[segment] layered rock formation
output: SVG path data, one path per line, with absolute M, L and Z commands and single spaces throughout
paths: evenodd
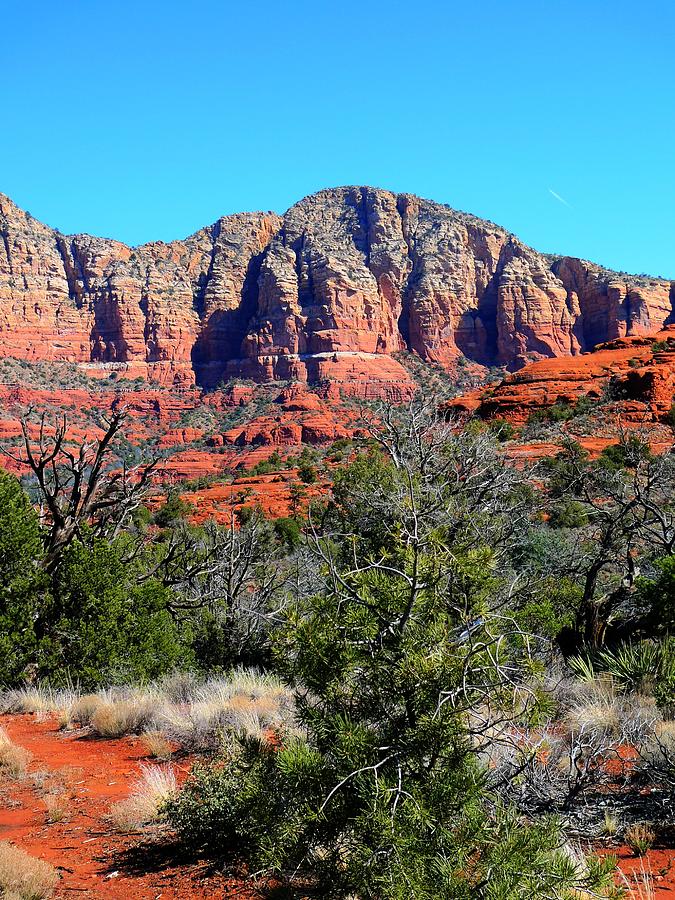
M 429 201 L 370 188 L 352 187 L 323 191 L 296 204 L 282 218 L 272 213 L 240 214 L 224 218 L 184 240 L 130 248 L 118 242 L 81 235 L 67 237 L 35 220 L 0 194 L 0 337 L 3 354 L 30 360 L 49 359 L 76 362 L 92 371 L 113 368 L 166 383 L 198 383 L 210 388 L 228 376 L 335 383 L 344 393 L 400 399 L 412 391 L 410 376 L 393 355 L 405 349 L 450 369 L 460 355 L 482 364 L 518 368 L 533 359 L 573 355 L 609 339 L 657 329 L 671 318 L 675 294 L 674 283 L 619 275 L 576 259 L 543 257 L 495 225 Z
M 132 249 L 118 242 L 82 235 L 66 237 L 38 222 L 0 194 L 0 331 L 4 355 L 31 360 L 50 359 L 117 367 L 129 376 L 140 375 L 163 382 L 195 382 L 195 372 L 220 381 L 228 358 L 237 354 L 255 303 L 255 287 L 260 255 L 281 223 L 278 215 L 258 213 L 229 216 L 185 239 L 168 244 L 157 242 Z

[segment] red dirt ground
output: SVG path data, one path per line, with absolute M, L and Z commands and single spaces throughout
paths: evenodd
M 70 811 L 63 823 L 47 824 L 45 803 L 32 778 L 0 781 L 0 840 L 14 843 L 33 855 L 48 861 L 58 869 L 62 877 L 54 900 L 81 898 L 109 898 L 113 900 L 228 900 L 258 900 L 259 895 L 248 884 L 211 872 L 205 862 L 180 862 L 170 858 L 157 847 L 144 845 L 142 836 L 117 833 L 106 817 L 112 804 L 128 796 L 132 784 L 140 774 L 140 763 L 151 764 L 137 739 L 99 740 L 59 731 L 55 720 L 39 721 L 32 715 L 0 716 L 0 722 L 13 742 L 33 753 L 28 773 L 42 772 L 49 779 L 66 784 Z M 181 760 L 175 766 L 184 776 L 190 765 Z
M 636 898 L 651 896 L 639 892 L 643 879 L 643 872 L 651 876 L 655 900 L 675 900 L 675 853 L 670 849 L 653 848 L 641 859 L 635 856 L 632 850 L 625 845 L 618 848 L 600 849 L 596 851 L 601 855 L 611 855 L 617 857 L 619 869 L 623 872 Z

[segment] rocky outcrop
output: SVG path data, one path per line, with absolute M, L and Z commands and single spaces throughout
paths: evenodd
M 450 413 L 469 414 L 485 418 L 505 418 L 517 424 L 525 423 L 532 413 L 561 403 L 573 404 L 583 397 L 613 404 L 622 421 L 664 421 L 669 418 L 675 394 L 675 326 L 667 326 L 663 331 L 653 334 L 619 338 L 599 345 L 591 352 L 574 357 L 539 360 L 506 377 L 498 386 L 474 391 L 449 401 L 445 407 Z
M 600 343 L 626 336 L 652 332 L 658 327 L 672 321 L 675 302 L 675 283 L 641 276 L 628 276 L 606 270 L 585 261 L 565 257 L 554 261 L 551 268 L 570 296 L 583 303 L 583 318 L 581 322 L 581 342 L 588 350 Z
M 577 259 L 544 257 L 498 226 L 429 201 L 366 187 L 349 187 L 318 192 L 295 205 L 281 218 L 273 213 L 238 214 L 224 218 L 184 240 L 131 248 L 115 241 L 80 235 L 67 237 L 40 223 L 0 194 L 0 337 L 3 354 L 30 360 L 64 360 L 80 364 L 94 374 L 114 368 L 131 378 L 139 375 L 165 383 L 197 383 L 211 388 L 230 376 L 333 383 L 343 395 L 405 399 L 414 388 L 410 376 L 394 355 L 404 349 L 450 370 L 461 355 L 482 365 L 503 365 L 515 370 L 536 359 L 575 355 L 602 341 L 657 329 L 672 317 L 675 288 L 672 282 L 618 275 Z
M 348 188 L 318 193 L 290 209 L 267 251 L 261 266 L 258 311 L 244 343 L 244 359 L 231 363 L 231 371 L 242 370 L 257 378 L 279 377 L 314 381 L 330 375 L 345 354 L 358 355 L 364 363 L 369 359 L 375 375 L 379 357 L 407 348 L 428 360 L 448 367 L 461 355 L 485 364 L 518 365 L 522 358 L 576 353 L 580 348 L 579 303 L 553 273 L 545 259 L 496 226 L 419 198 L 366 188 Z
M 329 444 L 338 439 L 353 437 L 357 429 L 354 422 L 355 412 L 350 412 L 328 391 L 323 392 L 325 396 L 321 396 L 304 385 L 297 384 L 285 389 L 274 399 L 274 408 L 270 414 L 257 416 L 246 423 L 211 437 L 208 443 L 212 446 L 258 447 L 263 446 L 285 447 L 305 444 L 316 445 Z

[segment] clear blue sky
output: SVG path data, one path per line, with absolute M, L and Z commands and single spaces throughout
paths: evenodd
M 284 210 L 301 197 L 323 187 L 357 183 L 416 193 L 497 221 L 540 250 L 583 256 L 615 268 L 675 277 L 675 13 L 671 2 L 488 0 L 473 2 L 342 0 L 338 3 L 115 0 L 7 2 L 0 4 L 0 58 L 3 70 L 0 121 L 0 189 L 37 217 L 65 232 L 86 231 L 131 242 L 182 237 L 230 212 L 258 209 Z

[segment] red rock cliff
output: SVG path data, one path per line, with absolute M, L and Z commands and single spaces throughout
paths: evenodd
M 118 367 L 162 382 L 197 382 L 211 387 L 227 376 L 336 382 L 352 394 L 397 396 L 405 394 L 410 378 L 392 354 L 405 348 L 449 368 L 460 354 L 483 364 L 504 364 L 515 370 L 530 360 L 576 354 L 606 340 L 657 329 L 672 316 L 675 286 L 670 282 L 619 275 L 576 259 L 543 257 L 494 224 L 416 197 L 363 187 L 324 190 L 299 202 L 281 218 L 273 213 L 238 214 L 224 218 L 184 240 L 131 248 L 115 241 L 80 235 L 68 237 L 38 222 L 0 194 L 0 336 L 3 354 L 28 359 L 51 359 Z

